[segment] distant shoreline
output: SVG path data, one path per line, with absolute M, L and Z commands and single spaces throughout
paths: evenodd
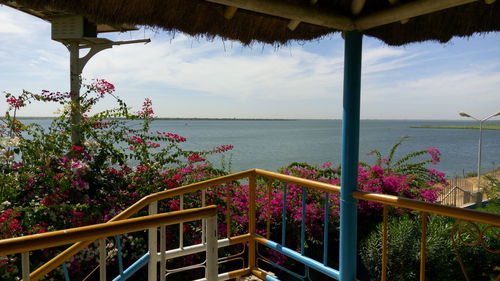
M 292 121 L 303 120 L 301 119 L 283 119 L 261 118 L 175 118 L 161 117 L 157 117 L 159 118 L 154 118 L 154 120 L 175 120 L 198 121 Z M 21 120 L 52 120 L 57 118 L 55 117 L 16 117 L 16 119 Z M 113 118 L 115 119 L 124 120 L 126 119 L 124 118 Z M 328 119 L 313 119 L 316 120 L 330 120 Z
M 438 129 L 479 129 L 479 125 L 456 126 L 449 126 L 451 125 L 443 126 L 423 125 L 419 126 L 410 126 L 410 128 L 419 128 Z M 482 126 L 482 129 L 487 130 L 500 130 L 500 124 L 487 124 Z
M 157 117 L 153 120 L 175 120 L 198 121 L 342 121 L 342 119 L 328 118 L 313 119 L 307 118 L 235 118 L 231 118 L 223 117 L 225 118 L 207 117 Z M 361 121 L 381 121 L 404 122 L 444 122 L 464 122 L 461 120 L 447 120 L 443 119 L 439 120 L 405 119 L 361 119 Z M 478 129 L 478 125 L 446 125 L 442 126 L 432 125 L 419 125 L 417 126 L 410 126 L 410 128 L 456 129 Z M 58 117 L 44 116 L 17 116 L 16 119 L 21 120 L 52 120 Z M 500 124 L 496 123 L 483 125 L 483 129 L 488 130 L 500 130 Z M 6 117 L 4 116 L 0 116 L 0 120 Z M 124 118 L 116 118 L 120 120 Z

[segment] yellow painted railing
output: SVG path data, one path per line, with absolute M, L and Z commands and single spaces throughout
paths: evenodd
M 162 225 L 169 225 L 216 216 L 216 206 L 208 206 L 200 208 L 191 209 L 129 219 L 74 228 L 25 236 L 0 240 L 0 256 L 60 246 L 80 241 L 96 240 L 100 238 L 138 231 Z
M 119 221 L 131 217 L 151 203 L 181 195 L 205 189 L 211 186 L 217 185 L 234 181 L 248 177 L 253 171 L 246 171 L 213 179 L 168 190 L 152 194 L 144 197 L 108 221 L 109 222 Z M 61 265 L 70 258 L 93 243 L 94 241 L 81 240 L 81 241 L 74 244 L 52 259 L 31 273 L 30 277 L 32 281 L 37 281 L 47 274 Z
M 210 206 L 197 208 L 135 218 L 68 229 L 31 235 L 0 240 L 0 256 L 22 253 L 22 262 L 23 280 L 31 280 L 29 276 L 29 252 L 34 250 L 45 249 L 69 244 L 80 241 L 92 241 L 116 235 L 152 228 L 208 218 L 215 218 L 217 214 L 216 206 Z M 214 219 L 212 229 L 216 228 L 216 222 Z M 211 247 L 216 249 L 216 245 L 207 246 L 207 250 Z M 104 241 L 101 245 L 105 251 Z M 215 243 L 215 235 L 212 242 Z M 105 261 L 101 264 L 105 265 Z
M 152 203 L 182 195 L 203 190 L 212 187 L 224 184 L 230 184 L 239 180 L 248 180 L 249 185 L 248 230 L 247 234 L 232 236 L 231 231 L 231 217 L 230 208 L 227 208 L 225 221 L 227 228 L 227 237 L 229 244 L 248 243 L 248 267 L 232 272 L 228 275 L 232 278 L 244 275 L 252 272 L 259 276 L 266 276 L 264 272 L 258 270 L 256 262 L 257 258 L 257 243 L 263 244 L 270 237 L 264 238 L 256 233 L 256 200 L 257 178 L 266 178 L 268 183 L 275 181 L 291 184 L 326 193 L 340 193 L 340 187 L 324 183 L 262 170 L 254 169 L 172 189 L 156 193 L 146 196 L 110 220 L 107 224 L 113 224 L 130 217 Z M 387 245 L 388 235 L 387 231 L 389 207 L 396 207 L 422 212 L 422 229 L 420 273 L 420 280 L 425 280 L 426 242 L 427 221 L 425 216 L 432 214 L 446 216 L 462 220 L 487 224 L 494 228 L 500 228 L 500 215 L 453 207 L 419 201 L 396 196 L 356 191 L 352 194 L 356 199 L 379 203 L 384 205 L 383 218 L 384 225 L 383 236 L 382 263 L 382 271 L 381 280 L 387 280 Z M 85 236 L 70 241 L 79 241 L 30 274 L 31 280 L 38 280 L 49 272 L 56 268 L 93 242 L 95 237 Z M 229 196 L 226 200 L 227 207 L 231 204 Z M 271 204 L 269 199 L 267 209 L 269 210 Z M 268 234 L 270 227 L 268 221 L 267 226 Z

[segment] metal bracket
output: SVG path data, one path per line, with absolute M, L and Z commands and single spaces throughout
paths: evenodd
M 95 38 L 92 40 L 88 40 L 83 45 L 81 39 L 75 42 L 79 45 L 76 50 L 72 49 L 71 46 L 75 41 L 69 42 L 64 44 L 70 52 L 74 51 L 78 51 L 78 74 L 82 73 L 85 66 L 92 57 L 101 51 L 107 49 L 111 48 L 116 45 L 121 45 L 139 43 L 148 43 L 152 41 L 149 39 L 144 39 L 124 41 L 112 41 L 105 39 L 102 40 L 105 42 L 99 43 L 94 43 Z M 79 55 L 79 51 L 82 49 L 87 49 L 90 48 L 89 52 L 85 56 L 81 57 Z

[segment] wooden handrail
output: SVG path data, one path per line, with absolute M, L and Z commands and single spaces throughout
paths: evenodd
M 31 235 L 0 240 L 0 255 L 4 255 L 27 252 L 35 250 L 42 249 L 64 245 L 79 241 L 95 240 L 106 237 L 126 233 L 133 232 L 161 225 L 170 225 L 215 216 L 217 212 L 216 205 L 184 210 L 123 220 L 114 222 L 110 222 L 68 229 Z
M 141 199 L 108 221 L 107 223 L 127 219 L 154 201 L 166 199 L 176 196 L 208 188 L 208 187 L 233 181 L 245 178 L 255 173 L 255 170 L 249 170 L 232 174 L 192 184 L 163 191 L 146 196 Z M 30 274 L 30 281 L 37 281 L 56 268 L 95 241 L 84 241 L 80 240 L 80 242 L 75 243 L 53 258 L 39 267 Z
M 385 205 L 389 205 L 428 213 L 446 216 L 463 220 L 472 221 L 489 224 L 495 226 L 500 226 L 500 215 L 496 214 L 461 208 L 420 201 L 397 196 L 359 191 L 353 192 L 353 197 L 357 199 L 380 203 Z
M 255 176 L 273 179 L 306 187 L 316 189 L 323 192 L 340 193 L 340 187 L 325 183 L 258 169 L 253 169 L 200 182 L 159 192 L 146 196 L 111 219 L 106 223 L 111 223 L 126 219 L 130 217 L 151 203 L 157 201 L 205 189 L 209 187 Z M 360 191 L 354 191 L 353 197 L 360 200 L 364 200 L 404 208 L 466 220 L 490 224 L 494 226 L 500 226 L 500 215 L 459 208 L 431 203 L 390 195 L 371 193 Z M 92 243 L 93 238 L 88 241 L 77 240 L 74 241 L 79 241 L 34 271 L 30 276 L 33 281 L 38 280 L 64 262 L 70 257 L 74 255 Z
M 313 188 L 325 192 L 340 193 L 340 186 L 337 186 L 321 182 L 311 180 L 293 176 L 257 169 L 254 169 L 256 175 L 285 182 L 299 185 L 304 187 Z

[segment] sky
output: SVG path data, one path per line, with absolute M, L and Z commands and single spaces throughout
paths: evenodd
M 340 119 L 342 115 L 342 93 L 344 40 L 337 34 L 309 42 L 294 43 L 278 47 L 257 43 L 245 47 L 234 41 L 188 37 L 182 33 L 170 34 L 157 30 L 143 29 L 137 31 L 117 34 L 99 35 L 115 40 L 151 39 L 152 43 L 117 46 L 99 53 L 90 60 L 83 72 L 84 79 L 105 79 L 116 86 L 116 94 L 135 110 L 139 109 L 145 97 L 152 100 L 156 116 L 178 118 L 251 118 Z M 464 111 L 478 118 L 486 117 L 500 110 L 500 33 L 486 33 L 467 38 L 455 38 L 445 44 L 430 42 L 409 44 L 401 47 L 389 47 L 378 39 L 365 36 L 363 44 L 361 119 L 435 119 L 450 120 L 461 119 L 457 112 Z M 19 95 L 24 89 L 36 93 L 44 89 L 55 91 L 69 91 L 69 52 L 61 43 L 51 40 L 50 23 L 0 4 L 0 91 Z M 18 116 L 54 116 L 57 106 L 43 104 L 32 104 L 20 112 Z M 114 99 L 108 98 L 94 109 L 99 110 L 115 106 Z M 3 95 L 0 99 L 0 116 L 8 108 Z

